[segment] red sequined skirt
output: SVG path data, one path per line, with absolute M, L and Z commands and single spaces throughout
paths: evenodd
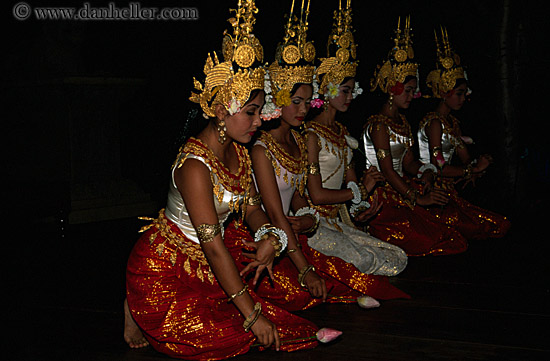
M 476 240 L 503 237 L 508 231 L 511 225 L 510 221 L 506 217 L 474 205 L 459 196 L 453 181 L 445 179 L 440 186 L 449 193 L 450 199 L 449 203 L 444 207 L 434 207 L 430 208 L 430 213 L 440 219 L 446 224 L 456 229 L 468 240 Z
M 381 210 L 374 218 L 369 221 L 368 232 L 373 236 L 389 243 L 399 246 L 410 256 L 439 255 L 447 255 L 460 253 L 466 251 L 468 244 L 465 237 L 452 225 L 446 224 L 445 220 L 432 213 L 429 208 L 416 205 L 413 209 L 405 202 L 401 195 L 388 184 L 384 186 L 376 188 L 379 202 L 383 203 Z
M 223 359 L 245 353 L 255 344 L 255 335 L 251 332 L 245 332 L 243 326 L 244 318 L 235 306 L 227 301 L 227 296 L 218 283 L 211 270 L 199 245 L 187 239 L 177 226 L 161 215 L 155 225 L 142 235 L 131 252 L 127 267 L 127 300 L 132 315 L 150 343 L 156 350 L 172 357 L 196 360 L 214 360 Z M 291 351 L 312 348 L 318 344 L 315 335 L 318 329 L 316 325 L 285 310 L 257 296 L 253 290 L 249 290 L 254 301 L 262 303 L 262 313 L 277 326 L 281 342 L 281 351 Z
M 326 256 L 308 246 L 306 236 L 301 234 L 298 240 L 301 245 L 301 249 L 309 264 L 314 265 L 317 272 L 325 281 L 329 295 L 326 302 L 337 303 L 355 303 L 358 296 L 365 295 L 384 300 L 399 298 L 410 298 L 410 296 L 391 284 L 386 276 L 367 275 L 360 272 L 355 266 L 336 257 Z M 255 287 L 252 285 L 253 271 L 247 279 L 250 288 L 254 287 L 254 291 L 257 295 L 273 304 L 292 312 L 309 308 L 322 303 L 321 299 L 312 297 L 306 288 L 300 286 L 298 279 L 299 271 L 287 255 L 276 260 L 273 269 L 274 278 L 264 277 L 260 279 Z M 226 229 L 224 236 L 226 245 L 236 262 L 239 270 L 243 269 L 250 260 L 243 256 L 242 238 L 252 242 L 252 237 L 246 228 L 240 227 L 235 228 L 235 223 L 231 223 Z

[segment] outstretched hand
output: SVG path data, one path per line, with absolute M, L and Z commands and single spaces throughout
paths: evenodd
M 242 276 L 252 269 L 257 267 L 253 283 L 255 286 L 262 272 L 267 269 L 270 276 L 273 280 L 273 273 L 272 269 L 275 256 L 275 249 L 271 244 L 271 240 L 277 240 L 275 237 L 271 236 L 266 239 L 261 240 L 258 242 L 248 242 L 243 240 L 243 244 L 248 247 L 256 249 L 254 253 L 243 253 L 243 255 L 253 260 L 239 273 Z

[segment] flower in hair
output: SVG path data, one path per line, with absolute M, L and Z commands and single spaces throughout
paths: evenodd
M 362 94 L 363 93 L 363 89 L 359 87 L 359 82 L 356 81 L 355 84 L 354 88 L 352 92 L 352 96 L 354 100 L 357 96 Z
M 324 102 L 322 99 L 316 98 L 314 99 L 312 99 L 310 103 L 311 107 L 316 108 L 321 108 L 319 107 L 323 106 Z
M 230 115 L 233 115 L 240 112 L 241 110 L 241 105 L 239 101 L 237 99 L 233 98 L 232 98 L 228 105 L 227 109 Z
M 318 99 L 319 95 L 319 84 L 317 80 L 317 77 L 314 73 L 312 84 L 313 91 L 312 95 L 312 99 Z
M 282 107 L 287 106 L 291 104 L 290 92 L 286 89 L 282 89 L 276 93 L 275 96 L 275 103 L 280 107 Z
M 339 94 L 339 89 L 338 85 L 334 85 L 333 83 L 329 82 L 327 86 L 327 92 L 325 93 L 325 97 L 330 97 L 328 98 L 332 99 L 336 98 Z

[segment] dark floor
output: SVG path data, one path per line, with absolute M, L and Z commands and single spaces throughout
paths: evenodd
M 410 258 L 408 268 L 393 281 L 413 299 L 384 301 L 379 309 L 365 310 L 353 305 L 325 305 L 299 313 L 321 326 L 333 327 L 343 331 L 342 337 L 334 343 L 322 345 L 313 350 L 291 353 L 262 352 L 253 351 L 235 360 L 540 360 L 550 360 L 550 307 L 547 226 L 534 220 L 530 214 L 513 220 L 513 229 L 504 239 L 473 242 L 467 252 L 457 256 Z M 3 338 L 5 360 L 162 360 L 168 358 L 150 349 L 130 350 L 122 340 L 123 324 L 124 275 L 126 259 L 143 221 L 132 218 L 66 227 L 63 233 L 51 225 L 28 225 L 19 230 L 19 234 L 38 234 L 27 247 L 14 253 L 22 257 L 5 263 L 13 272 L 24 270 L 23 297 L 17 298 L 13 310 L 7 310 L 7 318 L 16 322 L 15 327 L 9 327 Z

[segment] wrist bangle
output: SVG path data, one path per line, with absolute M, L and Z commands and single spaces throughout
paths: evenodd
M 352 181 L 351 181 L 347 183 L 347 188 L 351 190 L 353 195 L 352 203 L 358 204 L 362 199 L 361 194 L 359 187 L 356 182 Z
M 306 287 L 304 280 L 307 273 L 311 271 L 315 271 L 315 267 L 312 265 L 305 265 L 300 271 L 298 276 L 298 280 L 299 284 L 303 287 Z
M 254 305 L 254 309 L 252 313 L 246 318 L 243 324 L 243 329 L 244 327 L 245 332 L 249 332 L 250 329 L 258 319 L 261 314 L 261 304 L 258 302 Z
M 246 292 L 248 288 L 248 286 L 246 283 L 243 288 L 239 291 L 236 293 L 232 295 L 228 298 L 228 303 L 233 301 L 236 297 L 240 296 Z
M 280 243 L 280 249 L 276 248 L 276 252 L 280 253 L 287 247 L 288 243 L 288 238 L 285 232 L 280 228 L 274 226 L 274 225 L 268 223 L 263 225 L 256 231 L 255 236 L 255 242 L 259 242 L 263 239 L 265 239 L 270 235 L 275 236 L 273 237 L 278 238 L 278 242 Z M 274 248 L 276 247 L 274 244 Z M 273 241 L 272 244 L 273 246 Z
M 352 204 L 350 208 L 350 214 L 354 217 L 359 213 L 360 213 L 365 210 L 370 208 L 371 206 L 369 202 L 365 201 L 361 201 L 360 203 L 356 204 Z
M 304 233 L 310 233 L 314 231 L 318 228 L 320 220 L 320 217 L 318 211 L 309 207 L 302 207 L 294 214 L 297 216 L 303 216 L 307 215 L 311 216 L 314 220 L 314 225 L 309 229 L 303 232 Z
M 417 178 L 421 178 L 424 172 L 428 170 L 430 170 L 435 174 L 437 173 L 437 169 L 433 164 L 429 163 L 427 164 L 423 164 L 419 169 L 417 173 Z
M 362 200 L 366 200 L 368 197 L 368 192 L 366 188 L 363 183 L 359 183 L 359 186 L 358 184 L 361 194 L 361 198 Z

